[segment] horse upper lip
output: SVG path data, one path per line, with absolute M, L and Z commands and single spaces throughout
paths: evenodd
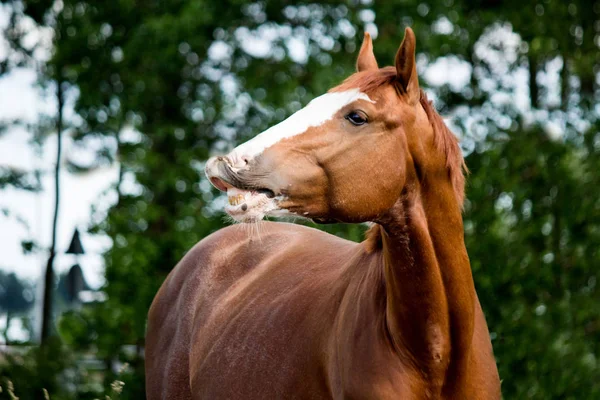
M 230 184 L 224 180 L 218 177 L 209 177 L 209 180 L 213 186 L 217 188 L 219 190 L 225 192 L 230 188 L 228 187 L 232 187 L 234 186 Z
M 227 165 L 222 157 L 211 157 L 207 162 L 205 168 L 205 173 L 211 184 L 215 187 L 221 191 L 226 192 L 228 188 L 235 186 L 228 180 L 223 172 L 223 165 Z
M 221 191 L 225 192 L 231 188 L 236 188 L 242 190 L 256 191 L 264 194 L 268 197 L 271 198 L 275 197 L 275 193 L 273 190 L 258 182 L 254 184 L 245 182 L 247 180 L 240 176 L 240 174 L 232 169 L 231 165 L 225 157 L 214 157 L 209 159 L 205 168 L 205 173 L 212 185 Z

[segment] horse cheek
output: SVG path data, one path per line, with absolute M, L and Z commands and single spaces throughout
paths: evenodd
M 397 200 L 405 185 L 406 181 L 405 167 L 401 164 L 389 162 L 391 163 L 381 164 L 381 177 L 379 180 L 381 186 L 378 191 L 376 200 L 377 204 L 377 216 L 390 209 Z

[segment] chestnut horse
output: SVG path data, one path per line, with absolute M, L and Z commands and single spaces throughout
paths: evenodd
M 363 243 L 350 242 L 315 229 L 287 223 L 261 222 L 259 239 L 241 224 L 225 228 L 199 242 L 172 271 L 156 296 L 149 313 L 146 347 L 147 394 L 149 399 L 500 399 L 500 383 L 486 323 L 476 294 L 464 241 L 461 211 L 464 192 L 463 160 L 457 141 L 419 88 L 415 59 L 415 35 L 409 28 L 395 58 L 395 67 L 378 68 L 369 34 L 365 34 L 355 74 L 287 119 L 221 157 L 210 158 L 205 171 L 212 184 L 230 197 L 226 210 L 236 221 L 257 223 L 265 216 L 296 215 L 324 222 L 372 223 Z

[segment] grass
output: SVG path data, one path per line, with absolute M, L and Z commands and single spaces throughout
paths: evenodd
M 111 400 L 118 399 L 122 392 L 125 385 L 123 381 L 117 379 L 113 381 L 110 385 L 110 390 L 105 390 L 105 395 L 103 399 L 98 398 L 93 400 Z M 14 385 L 12 381 L 6 378 L 5 380 L 6 393 L 8 394 L 10 400 L 19 400 L 19 397 L 16 395 Z M 44 388 L 42 389 L 44 396 L 45 400 L 51 400 L 49 392 Z M 119 371 L 119 375 L 129 366 L 126 362 Z M 4 393 L 4 387 L 0 384 L 0 394 Z M 107 392 L 110 394 L 106 394 Z

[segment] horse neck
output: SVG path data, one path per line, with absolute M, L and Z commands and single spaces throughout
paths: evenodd
M 436 256 L 441 272 L 449 308 L 451 344 L 453 353 L 449 381 L 458 383 L 466 374 L 461 375 L 460 371 L 464 372 L 468 364 L 473 337 L 476 295 L 469 258 L 464 241 L 464 232 L 461 208 L 456 199 L 454 190 L 449 180 L 441 184 L 437 182 L 426 182 L 421 191 L 430 234 L 433 242 Z
M 460 387 L 468 361 L 472 340 L 474 324 L 475 291 L 464 241 L 461 211 L 450 180 L 442 178 L 445 174 L 436 174 L 408 186 L 394 206 L 380 222 L 380 231 L 388 301 L 386 311 L 391 335 L 397 345 L 408 351 L 409 357 L 424 373 L 427 379 L 445 390 L 450 386 Z

